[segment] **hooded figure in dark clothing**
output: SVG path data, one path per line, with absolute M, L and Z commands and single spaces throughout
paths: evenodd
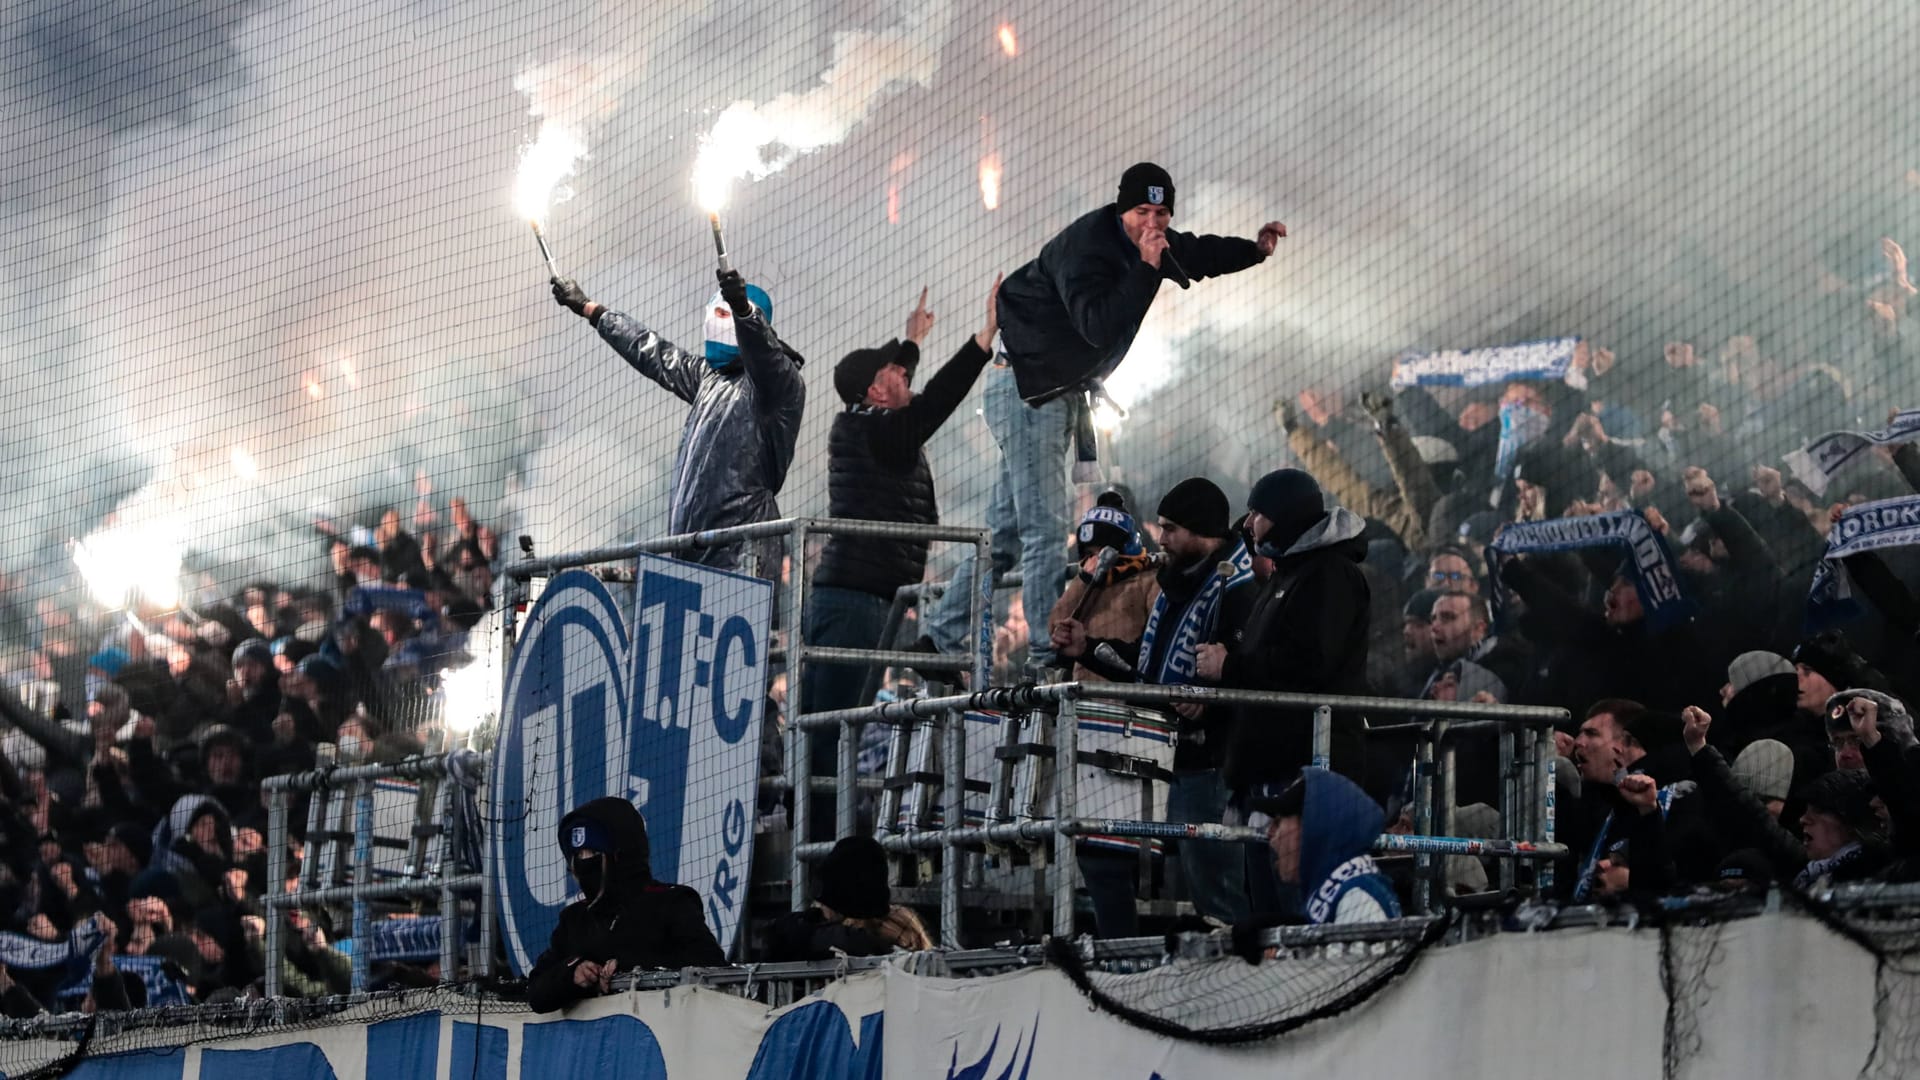
M 1365 695 L 1369 632 L 1370 588 L 1359 566 L 1366 554 L 1363 519 L 1344 508 L 1325 510 L 1320 487 L 1308 473 L 1285 468 L 1261 477 L 1248 498 L 1247 536 L 1255 555 L 1273 560 L 1274 571 L 1249 598 L 1241 626 L 1223 626 L 1222 644 L 1202 646 L 1196 663 L 1199 677 L 1236 689 L 1343 695 Z M 1311 758 L 1311 712 L 1252 707 L 1236 708 L 1223 766 L 1228 787 L 1242 792 L 1257 784 L 1289 781 Z M 1361 770 L 1364 751 L 1357 715 L 1335 714 L 1331 760 L 1335 769 L 1355 776 Z
M 584 897 L 564 908 L 546 951 L 538 958 L 528 978 L 528 1002 L 536 1012 L 548 1012 L 607 991 L 614 976 L 638 968 L 674 968 L 722 965 L 726 958 L 705 921 L 699 894 L 689 887 L 655 881 L 650 873 L 649 846 L 643 815 L 625 798 L 607 797 L 593 800 L 568 813 L 559 824 L 559 842 Z

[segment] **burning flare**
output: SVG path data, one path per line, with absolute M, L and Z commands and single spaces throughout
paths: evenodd
M 996 210 L 1000 204 L 1001 182 L 1003 171 L 1000 155 L 996 153 L 989 153 L 983 158 L 979 167 L 979 186 L 984 206 L 988 211 Z
M 178 605 L 184 531 L 175 514 L 163 514 L 141 524 L 113 523 L 72 543 L 71 557 L 95 600 L 107 608 L 119 609 L 141 600 L 166 609 Z
M 1000 46 L 1005 55 L 1009 57 L 1017 57 L 1019 52 L 1019 47 L 1014 27 L 1009 23 L 1002 23 L 997 29 L 997 38 Z
M 550 119 L 543 122 L 536 140 L 523 151 L 514 191 L 514 208 L 519 216 L 537 225 L 544 221 L 555 190 L 573 172 L 577 162 L 586 152 L 585 140 L 570 125 Z

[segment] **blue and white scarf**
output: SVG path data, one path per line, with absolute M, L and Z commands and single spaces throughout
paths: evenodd
M 1590 898 L 1597 878 L 1598 864 L 1603 854 L 1610 849 L 1607 842 L 1615 816 L 1611 810 L 1603 822 L 1585 861 L 1582 865 L 1572 899 L 1577 903 L 1584 903 Z M 1656 804 L 1663 821 L 1669 816 L 1676 792 L 1673 786 L 1656 789 Z
M 1693 604 L 1683 596 L 1665 540 L 1638 511 L 1628 510 L 1604 514 L 1508 524 L 1501 529 L 1487 549 L 1487 565 L 1497 567 L 1500 555 L 1554 553 L 1600 546 L 1622 547 L 1651 630 L 1660 631 L 1684 621 L 1693 614 Z M 1508 599 L 1498 572 L 1491 574 L 1496 622 L 1500 620 Z
M 1236 543 L 1230 556 L 1217 565 L 1207 581 L 1188 604 L 1173 628 L 1173 636 L 1156 670 L 1149 670 L 1161 622 L 1169 603 L 1164 591 L 1156 597 L 1143 630 L 1137 663 L 1138 676 L 1142 681 L 1164 685 L 1188 685 L 1194 681 L 1198 646 L 1211 638 L 1217 628 L 1219 601 L 1228 588 L 1252 576 L 1252 557 L 1243 540 Z
M 1838 431 L 1822 435 L 1803 448 L 1786 455 L 1784 459 L 1798 478 L 1816 495 L 1824 495 L 1831 480 L 1848 462 L 1873 447 L 1920 441 L 1920 409 L 1907 409 L 1896 414 L 1885 429 L 1871 432 Z
M 1893 547 L 1920 545 L 1920 494 L 1862 504 L 1848 508 L 1832 526 L 1827 537 L 1827 549 L 1815 573 L 1808 600 L 1807 622 L 1810 627 L 1825 626 L 1857 616 L 1860 610 L 1842 560 L 1850 556 Z
M 1447 350 L 1398 358 L 1394 362 L 1390 385 L 1396 390 L 1417 386 L 1475 387 L 1521 380 L 1536 381 L 1566 381 L 1573 368 L 1575 350 L 1580 341 L 1577 336 L 1466 350 Z
M 1337 919 L 1340 903 L 1347 894 L 1357 889 L 1372 897 L 1388 919 L 1401 916 L 1396 897 L 1370 855 L 1361 854 L 1345 861 L 1335 868 L 1307 900 L 1306 912 L 1309 923 L 1316 925 L 1326 924 Z

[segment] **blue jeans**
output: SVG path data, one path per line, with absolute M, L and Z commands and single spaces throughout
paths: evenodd
M 1246 844 L 1201 840 L 1179 841 L 1179 863 L 1197 914 L 1232 925 L 1243 923 L 1250 917 L 1246 886 Z M 1218 769 L 1176 772 L 1168 792 L 1167 821 L 1178 823 L 1220 823 L 1230 795 Z
M 857 590 L 823 587 L 812 590 L 805 600 L 804 641 L 807 645 L 870 649 L 879 647 L 891 601 Z M 795 715 L 856 707 L 867 703 L 860 696 L 872 666 L 809 662 L 805 667 Z M 810 737 L 810 767 L 814 776 L 838 776 L 838 732 L 814 731 Z M 812 840 L 833 839 L 835 800 L 832 795 L 813 795 L 810 807 Z
M 987 371 L 983 402 L 985 418 L 1001 454 L 988 512 L 993 565 L 1010 568 L 1017 559 L 1023 570 L 1022 602 L 1029 627 L 1029 665 L 1050 665 L 1054 656 L 1047 619 L 1061 593 L 1068 563 L 1067 549 L 1070 504 L 1067 465 L 1074 416 L 1068 399 L 1056 399 L 1036 408 L 1021 401 L 1011 368 L 995 365 Z M 924 632 L 943 652 L 964 650 L 970 640 L 967 619 L 974 585 L 970 559 L 959 567 L 942 598 L 924 618 Z

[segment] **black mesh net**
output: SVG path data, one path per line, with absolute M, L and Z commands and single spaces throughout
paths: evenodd
M 1237 934 L 1233 944 L 1219 936 L 1189 942 L 1185 954 L 1142 972 L 1100 971 L 1080 945 L 1055 938 L 1047 956 L 1097 1008 L 1126 1023 L 1165 1037 L 1215 1044 L 1249 1043 L 1268 1039 L 1358 1008 L 1407 973 L 1422 954 L 1447 932 L 1448 920 L 1435 918 L 1368 928 L 1364 937 L 1303 928 L 1268 931 L 1257 938 Z

